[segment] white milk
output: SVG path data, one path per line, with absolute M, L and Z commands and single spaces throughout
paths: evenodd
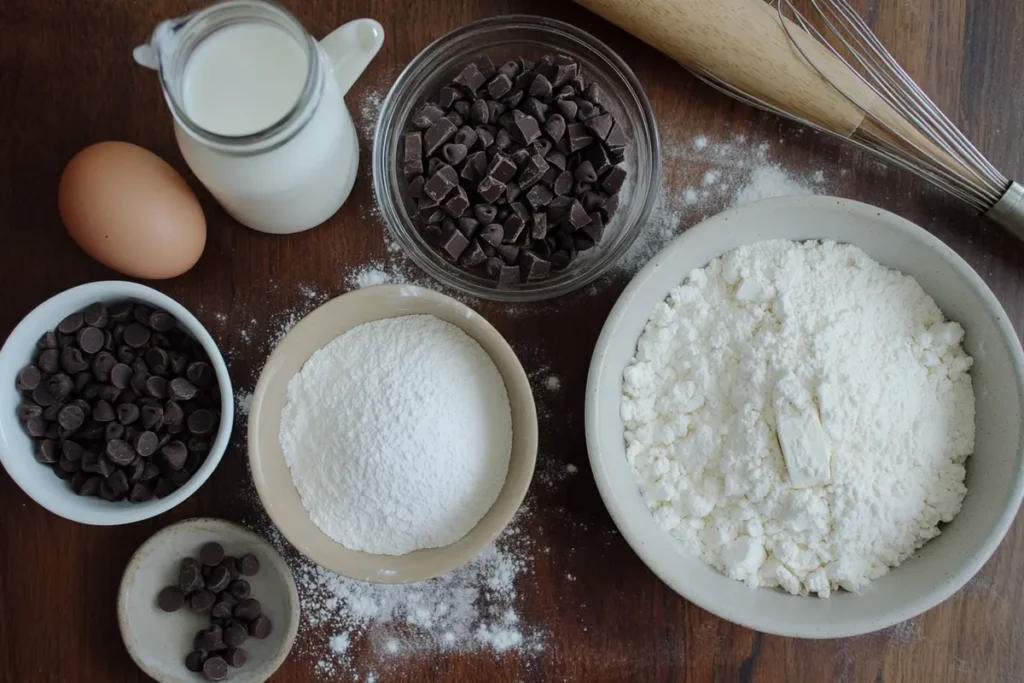
M 290 233 L 314 227 L 334 214 L 351 192 L 358 164 L 358 148 L 355 130 L 329 62 L 318 47 L 313 54 L 321 63 L 322 93 L 310 118 L 295 135 L 273 150 L 248 153 L 244 144 L 221 149 L 184 129 L 178 121 L 175 126 L 177 141 L 190 168 L 228 212 L 246 226 L 265 232 Z M 224 136 L 241 136 L 259 133 L 290 115 L 305 86 L 308 68 L 306 51 L 289 32 L 270 24 L 255 21 L 232 24 L 205 36 L 189 57 L 181 84 L 181 101 L 186 115 L 205 131 Z
M 231 136 L 249 135 L 265 129 L 284 118 L 299 99 L 307 76 L 308 62 L 304 51 L 294 38 L 279 28 L 265 23 L 248 22 L 226 26 L 200 42 L 191 55 L 186 66 L 183 82 L 183 105 L 188 116 L 204 129 L 220 135 Z

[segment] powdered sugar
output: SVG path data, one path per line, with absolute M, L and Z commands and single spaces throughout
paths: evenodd
M 964 462 L 974 445 L 974 398 L 959 324 L 951 323 L 911 277 L 883 268 L 853 246 L 775 241 L 742 247 L 694 272 L 656 308 L 624 378 L 622 413 L 626 428 L 627 455 L 644 498 L 657 521 L 697 557 L 752 586 L 782 587 L 790 593 L 828 596 L 833 589 L 857 590 L 909 557 L 959 511 L 964 494 Z
M 414 315 L 374 321 L 355 327 L 314 353 L 289 383 L 286 404 L 281 417 L 280 442 L 296 486 L 313 522 L 331 538 L 356 551 L 395 555 L 452 544 L 473 528 L 494 502 L 503 486 L 511 452 L 512 426 L 508 395 L 497 367 L 480 345 L 456 326 L 431 316 Z

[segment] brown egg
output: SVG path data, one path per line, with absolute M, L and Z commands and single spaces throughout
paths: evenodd
M 198 200 L 181 175 L 162 159 L 145 149 L 130 143 L 111 141 L 94 144 L 82 150 L 65 167 L 59 185 L 59 210 L 68 233 L 86 253 L 107 266 L 127 275 L 145 279 L 162 279 L 174 277 L 188 271 L 202 255 L 206 239 L 206 221 Z

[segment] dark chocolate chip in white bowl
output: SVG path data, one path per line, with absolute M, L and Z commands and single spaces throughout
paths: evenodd
M 171 441 L 160 450 L 163 461 L 169 470 L 176 471 L 181 470 L 185 463 L 188 454 L 186 446 L 181 441 Z
M 225 556 L 224 548 L 220 543 L 214 542 L 210 542 L 203 545 L 200 550 L 199 557 L 201 564 L 211 567 L 219 565 L 223 560 Z
M 200 649 L 195 649 L 186 656 L 185 661 L 185 665 L 188 670 L 197 673 L 201 673 L 203 665 L 209 655 L 207 651 Z
M 249 597 L 251 593 L 251 587 L 248 581 L 244 579 L 235 579 L 230 583 L 228 590 L 232 596 L 241 601 Z
M 184 605 L 185 597 L 184 593 L 176 586 L 167 586 L 161 590 L 157 597 L 157 604 L 164 612 L 174 612 L 180 609 Z
M 84 318 L 82 312 L 75 312 L 65 317 L 57 326 L 57 331 L 63 334 L 73 334 L 79 330 L 84 324 Z
M 208 658 L 203 664 L 202 672 L 205 678 L 210 681 L 222 681 L 227 679 L 228 675 L 228 663 L 221 657 L 216 655 Z
M 246 554 L 238 561 L 239 572 L 244 575 L 249 576 L 255 575 L 259 572 L 260 566 L 258 558 L 254 555 L 250 554 Z
M 227 650 L 223 656 L 225 660 L 231 667 L 238 668 L 244 666 L 248 658 L 245 650 L 239 647 L 232 647 Z
M 216 596 L 210 590 L 203 588 L 192 593 L 189 597 L 190 608 L 195 612 L 200 613 L 205 613 L 210 611 L 216 602 Z
M 263 639 L 270 635 L 272 628 L 272 622 L 267 616 L 262 614 L 250 622 L 248 626 L 249 634 L 258 639 Z

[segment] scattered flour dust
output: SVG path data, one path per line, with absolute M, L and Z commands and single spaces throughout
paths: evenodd
M 974 396 L 961 325 L 950 321 L 913 278 L 881 266 L 856 247 L 828 242 L 798 243 L 776 240 L 741 247 L 695 271 L 655 309 L 624 374 L 622 408 L 628 457 L 636 481 L 656 520 L 689 552 L 749 586 L 780 587 L 793 594 L 827 596 L 838 588 L 856 592 L 909 557 L 958 513 L 966 491 L 964 462 L 974 449 Z
M 637 240 L 617 266 L 618 272 L 630 275 L 638 270 L 665 245 L 684 230 L 707 217 L 732 207 L 771 197 L 818 194 L 829 190 L 829 176 L 823 168 L 803 174 L 794 173 L 773 159 L 772 145 L 767 138 L 758 141 L 745 134 L 732 134 L 716 139 L 703 134 L 690 138 L 673 137 L 672 131 L 666 131 L 662 140 L 664 173 L 661 188 L 647 225 Z
M 546 632 L 536 624 L 524 623 L 519 616 L 517 583 L 532 574 L 533 550 L 526 528 L 531 512 L 527 503 L 497 541 L 463 567 L 441 577 L 418 583 L 392 585 L 351 580 L 322 568 L 297 553 L 264 516 L 255 525 L 284 556 L 292 570 L 299 592 L 302 616 L 295 651 L 300 657 L 312 659 L 317 680 L 372 680 L 400 675 L 405 658 L 421 656 L 431 660 L 445 653 L 494 652 L 530 660 L 544 649 Z

